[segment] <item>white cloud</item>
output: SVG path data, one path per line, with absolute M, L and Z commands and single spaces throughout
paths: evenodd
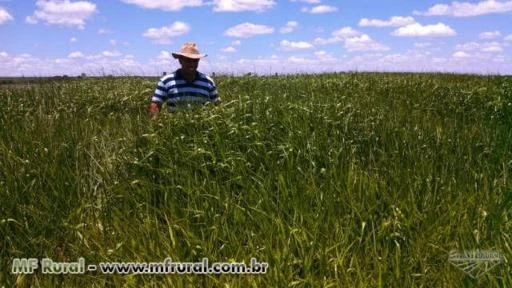
M 288 56 L 288 61 L 292 62 L 293 63 L 299 63 L 297 64 L 306 63 L 311 63 L 312 61 L 311 59 L 303 58 L 305 57 L 290 56 L 289 58 Z
M 241 45 L 241 41 L 239 40 L 235 40 L 231 42 L 232 47 L 233 46 L 237 46 Z
M 327 52 L 322 50 L 314 52 L 314 55 L 318 57 L 322 57 L 327 55 Z
M 480 44 L 476 42 L 469 42 L 471 43 L 460 44 L 456 45 L 455 49 L 462 51 L 471 51 L 478 50 L 480 46 Z
M 361 32 L 357 31 L 350 27 L 343 27 L 343 28 L 336 30 L 331 33 L 332 37 L 328 38 L 329 39 L 320 38 L 316 38 L 313 43 L 317 45 L 323 45 L 336 43 L 344 41 L 348 38 L 354 37 L 358 36 L 362 34 Z
M 123 55 L 118 51 L 103 51 L 102 54 L 103 56 L 108 57 L 117 57 Z
M 33 24 L 37 24 L 40 20 L 46 24 L 51 25 L 74 26 L 84 30 L 85 21 L 92 16 L 92 14 L 96 12 L 96 5 L 87 1 L 70 2 L 69 0 L 37 0 L 36 3 L 37 9 L 32 16 L 26 16 L 26 22 Z
M 424 26 L 418 23 L 414 23 L 403 27 L 401 27 L 391 33 L 393 36 L 406 37 L 422 37 L 427 36 L 432 37 L 436 37 L 455 36 L 456 32 L 451 28 L 443 23 L 439 23 L 434 25 L 426 25 Z
M 409 17 L 393 16 L 388 20 L 370 19 L 364 18 L 360 20 L 359 25 L 359 26 L 366 27 L 399 27 L 404 26 L 415 23 L 415 19 L 413 17 L 407 16 Z
M 501 32 L 496 30 L 497 31 L 491 31 L 480 33 L 479 36 L 480 39 L 493 39 L 501 36 Z
M 2 7 L 0 7 L 0 24 L 3 24 L 14 19 L 8 12 L 7 10 L 6 10 Z
M 471 43 L 460 44 L 456 45 L 455 49 L 461 51 L 471 52 L 472 51 L 477 51 L 491 53 L 495 53 L 502 52 L 503 50 L 502 46 L 497 42 L 488 42 L 484 43 L 470 42 Z
M 494 42 L 490 43 L 483 43 L 485 44 L 481 47 L 481 51 L 483 52 L 498 53 L 503 51 L 503 50 L 502 46 L 498 43 L 497 42 Z
M 361 34 L 361 32 L 355 30 L 350 27 L 343 27 L 343 28 L 333 31 L 332 34 L 335 37 L 337 37 L 345 39 L 351 37 L 357 36 Z
M 321 50 L 319 51 L 314 52 L 314 55 L 320 60 L 326 62 L 324 61 L 328 61 L 332 62 L 336 61 L 336 57 L 333 56 L 326 52 L 326 51 Z
M 305 49 L 309 49 L 315 47 L 310 43 L 302 41 L 297 42 L 293 42 L 286 40 L 282 40 L 280 43 L 281 48 L 282 48 L 285 50 L 290 50 Z
M 172 43 L 171 38 L 186 34 L 191 30 L 190 26 L 186 23 L 179 21 L 177 21 L 170 25 L 171 26 L 166 26 L 158 28 L 149 28 L 145 33 L 144 31 L 143 36 L 152 39 L 153 43 L 158 44 L 168 44 Z
M 337 7 L 326 5 L 320 5 L 310 8 L 305 7 L 300 10 L 305 13 L 316 14 L 321 14 L 334 12 L 338 10 Z
M 165 51 L 162 50 L 158 56 L 157 59 L 164 62 L 172 60 L 175 57 L 173 57 L 171 52 Z
M 72 37 L 68 40 L 72 43 L 74 43 L 78 41 L 76 37 Z
M 179 11 L 186 7 L 195 7 L 202 6 L 203 4 L 202 0 L 189 0 L 185 1 L 179 0 L 122 0 L 122 2 L 135 5 L 147 9 L 157 9 L 167 11 Z
M 466 17 L 482 15 L 494 13 L 506 13 L 512 11 L 512 1 L 506 1 L 504 2 L 492 0 L 485 0 L 477 3 L 459 2 L 456 1 L 451 3 L 450 5 L 442 4 L 436 4 L 430 8 L 425 12 L 414 11 L 413 13 L 417 15 L 432 16 L 439 16 L 443 15 L 459 17 Z
M 69 59 L 59 58 L 55 59 L 52 61 L 56 64 L 67 65 L 71 65 L 73 61 Z
M 250 72 L 261 74 L 288 73 L 319 73 L 341 71 L 383 71 L 434 72 L 477 73 L 486 74 L 492 73 L 505 74 L 512 74 L 512 69 L 509 56 L 500 54 L 459 51 L 463 53 L 441 57 L 437 55 L 430 55 L 423 51 L 411 50 L 405 53 L 358 53 L 332 56 L 328 52 L 322 51 L 311 52 L 310 56 L 300 55 L 285 58 L 274 55 L 266 57 L 251 58 L 229 61 L 227 57 L 219 58 L 215 57 L 200 63 L 201 71 L 207 73 L 215 72 L 240 75 Z M 26 54 L 13 55 L 0 51 L 0 75 L 9 76 L 37 76 L 66 75 L 75 76 L 84 73 L 88 75 L 139 75 L 154 76 L 161 75 L 162 71 L 171 71 L 176 64 L 169 51 L 162 51 L 145 63 L 139 63 L 133 55 L 124 55 L 117 57 L 107 57 L 102 53 L 73 58 L 39 58 Z
M 291 2 L 301 2 L 311 4 L 318 4 L 322 2 L 319 0 L 291 0 Z
M 319 37 L 317 38 L 315 38 L 313 42 L 316 45 L 324 45 L 336 43 L 343 41 L 343 39 L 334 37 L 326 38 L 328 39 Z
M 463 51 L 459 51 L 455 52 L 452 56 L 452 57 L 457 58 L 467 58 L 471 57 L 471 55 Z
M 363 35 L 355 37 L 352 37 L 345 40 L 345 48 L 349 51 L 387 51 L 391 49 L 387 46 L 383 44 L 379 43 L 375 41 L 369 36 L 367 34 L 363 34 Z
M 285 26 L 281 27 L 280 29 L 280 33 L 284 34 L 293 32 L 294 31 L 295 31 L 298 26 L 298 22 L 294 21 L 288 21 Z
M 512 41 L 512 34 L 509 35 L 504 38 L 505 41 Z
M 240 38 L 249 38 L 258 35 L 268 34 L 272 34 L 274 32 L 274 28 L 272 27 L 245 22 L 245 23 L 240 24 L 230 28 L 225 31 L 224 35 Z
M 66 57 L 71 58 L 81 58 L 85 57 L 83 53 L 79 51 L 74 51 L 76 52 L 72 52 Z
M 117 45 L 117 41 L 115 39 L 111 39 L 109 42 L 112 46 L 116 46 Z
M 99 29 L 97 33 L 101 35 L 109 34 L 113 32 L 107 29 Z
M 146 65 L 145 67 L 136 63 L 133 58 L 123 57 L 106 57 L 101 54 L 97 55 L 84 55 L 82 52 L 76 51 L 71 53 L 65 58 L 40 58 L 34 57 L 28 54 L 14 55 L 7 55 L 2 60 L 2 65 L 0 65 L 0 75 L 11 76 L 19 76 L 23 75 L 30 76 L 42 76 L 65 75 L 76 76 L 85 73 L 89 75 L 104 75 L 108 74 L 123 75 L 139 75 L 148 74 L 143 70 L 152 71 L 153 66 Z
M 256 11 L 261 12 L 265 10 L 271 9 L 276 3 L 272 0 L 214 0 L 213 2 L 215 6 L 213 10 L 216 12 L 231 12 L 252 11 Z M 182 1 L 185 2 L 187 1 Z
M 235 49 L 237 48 L 235 48 L 231 46 L 221 49 L 222 52 L 231 53 L 238 51 Z
M 423 48 L 430 47 L 432 44 L 429 42 L 418 42 L 414 43 L 414 46 L 417 48 Z

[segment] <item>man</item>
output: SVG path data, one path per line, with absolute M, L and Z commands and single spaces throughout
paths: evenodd
M 180 51 L 172 53 L 173 57 L 179 60 L 181 68 L 170 74 L 163 76 L 158 83 L 156 89 L 149 106 L 149 110 L 152 117 L 156 116 L 161 109 L 163 103 L 167 104 L 169 111 L 175 111 L 185 107 L 190 107 L 195 104 L 204 104 L 208 102 L 212 102 L 216 104 L 220 103 L 216 87 L 214 82 L 211 78 L 197 70 L 200 59 L 208 55 L 200 53 L 196 44 L 191 42 L 187 42 L 182 46 Z

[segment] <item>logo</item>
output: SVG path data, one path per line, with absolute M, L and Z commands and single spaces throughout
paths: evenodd
M 458 268 L 471 277 L 475 279 L 483 275 L 492 269 L 503 261 L 503 256 L 499 251 L 481 250 L 476 250 L 456 251 L 452 250 L 449 254 L 448 261 L 453 265 Z

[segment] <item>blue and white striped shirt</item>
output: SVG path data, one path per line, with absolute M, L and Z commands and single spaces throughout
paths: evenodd
M 171 110 L 181 104 L 186 103 L 190 104 L 191 103 L 204 104 L 207 102 L 215 102 L 220 100 L 214 81 L 208 76 L 200 72 L 196 72 L 196 76 L 194 82 L 187 82 L 181 73 L 180 69 L 179 69 L 172 73 L 162 77 L 158 83 L 157 87 L 151 101 L 157 103 L 167 103 L 170 110 Z

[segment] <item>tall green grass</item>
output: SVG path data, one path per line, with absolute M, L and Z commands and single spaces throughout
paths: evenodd
M 438 74 L 378 74 L 350 73 L 306 76 L 215 78 L 224 103 L 189 112 L 161 113 L 157 119 L 150 121 L 146 109 L 148 98 L 153 92 L 157 79 L 119 78 L 74 80 L 0 89 L 0 285 L 7 287 L 415 287 L 511 287 L 512 184 L 508 175 L 512 168 L 512 77 Z M 174 261 L 196 262 L 206 256 L 212 261 L 246 261 L 253 257 L 270 265 L 266 275 L 103 275 L 95 272 L 82 275 L 10 274 L 12 258 L 50 258 L 68 263 L 84 256 L 87 263 L 134 261 L 156 262 L 170 256 Z M 505 256 L 504 262 L 476 280 L 469 277 L 448 262 L 449 250 L 489 249 L 499 251 Z

